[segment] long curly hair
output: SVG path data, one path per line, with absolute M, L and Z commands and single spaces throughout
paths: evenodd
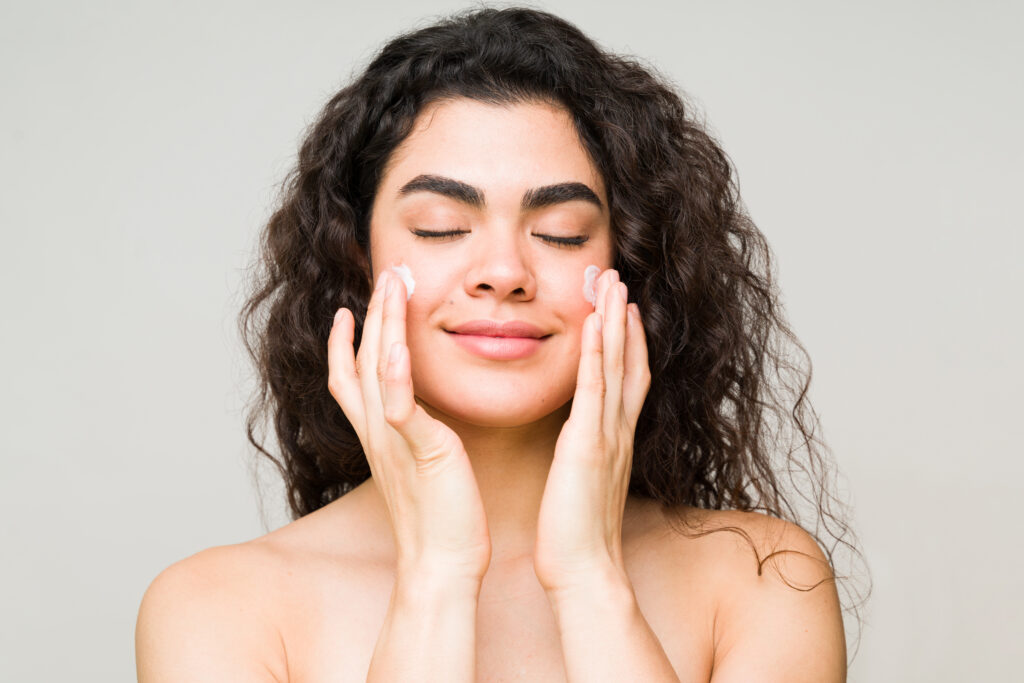
M 742 206 L 731 162 L 669 78 L 633 58 L 607 53 L 571 23 L 544 11 L 522 8 L 484 8 L 465 10 L 390 40 L 349 84 L 332 96 L 305 134 L 295 166 L 281 185 L 279 200 L 260 237 L 260 255 L 249 276 L 249 296 L 238 319 L 242 337 L 260 378 L 246 421 L 249 442 L 272 462 L 285 482 L 292 519 L 298 519 L 339 498 L 370 477 L 370 469 L 354 429 L 328 390 L 327 340 L 336 309 L 346 307 L 354 313 L 358 345 L 371 289 L 368 248 L 369 211 L 391 152 L 405 139 L 423 106 L 444 98 L 464 97 L 495 104 L 540 101 L 554 103 L 569 112 L 582 143 L 604 179 L 608 194 L 616 268 L 640 308 L 649 350 L 651 385 L 635 434 L 630 493 L 676 507 L 757 511 L 796 523 L 814 536 L 835 568 L 837 544 L 863 558 L 842 510 L 846 507 L 832 492 L 834 470 L 807 396 L 811 375 L 810 358 L 787 324 L 776 286 L 769 246 Z M 264 448 L 266 420 L 272 415 L 281 458 Z M 802 500 L 813 516 L 811 525 L 792 505 Z M 833 541 L 824 543 L 822 527 Z

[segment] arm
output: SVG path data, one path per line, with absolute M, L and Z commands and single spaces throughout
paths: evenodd
M 721 636 L 717 641 L 711 683 L 843 683 L 846 679 L 846 649 L 840 605 L 827 560 L 813 538 L 800 527 L 758 515 L 761 527 L 782 530 L 784 541 L 778 546 L 797 551 L 777 555 L 766 563 L 762 575 L 758 577 L 747 549 L 718 565 L 728 598 L 723 600 L 717 621 L 723 625 Z M 568 591 L 548 593 L 560 630 L 567 675 L 570 682 L 641 680 L 657 683 L 680 681 L 659 642 L 639 610 L 628 578 L 610 572 Z M 787 586 L 773 566 L 792 584 L 802 589 L 817 584 L 814 589 L 803 591 Z
M 777 547 L 794 552 L 783 552 L 766 561 L 761 576 L 750 576 L 749 563 L 746 573 L 734 575 L 729 600 L 723 600 L 720 606 L 721 633 L 717 643 L 714 673 L 710 683 L 738 683 L 755 680 L 769 683 L 845 683 L 847 671 L 845 637 L 841 608 L 832 571 L 824 554 L 812 536 L 797 525 L 765 517 L 760 523 L 782 533 Z
M 393 590 L 387 615 L 372 658 L 367 678 L 368 683 L 400 681 L 434 681 L 472 683 L 475 679 L 475 647 L 476 615 L 481 581 L 474 579 L 458 580 L 436 573 L 415 571 L 400 575 Z
M 167 568 L 154 579 L 143 596 L 138 615 L 135 634 L 136 664 L 139 683 L 219 682 L 227 680 L 254 683 L 281 683 L 287 679 L 282 640 L 257 596 L 261 593 L 245 580 L 243 550 L 231 545 L 205 550 Z
M 658 639 L 641 613 L 628 578 L 610 570 L 605 576 L 595 578 L 589 586 L 581 584 L 570 591 L 548 593 L 559 629 L 568 681 L 595 683 L 635 680 L 653 683 L 680 683 L 678 678 Z

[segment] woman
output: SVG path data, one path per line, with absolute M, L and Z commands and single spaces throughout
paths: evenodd
M 209 549 L 169 567 L 154 581 L 143 600 L 136 634 L 140 680 L 361 681 L 845 681 L 847 651 L 832 559 L 798 523 L 779 481 L 766 419 L 781 414 L 767 371 L 789 368 L 775 344 L 777 332 L 794 341 L 779 313 L 763 238 L 742 212 L 726 158 L 671 89 L 635 62 L 602 52 L 572 25 L 545 12 L 514 8 L 475 10 L 392 40 L 353 83 L 333 96 L 307 136 L 281 204 L 264 233 L 263 271 L 241 318 L 264 388 L 249 422 L 249 439 L 280 468 L 295 522 L 248 543 Z M 790 413 L 804 440 L 818 518 L 835 522 L 805 412 L 805 382 Z M 255 427 L 272 410 L 282 460 L 265 451 Z

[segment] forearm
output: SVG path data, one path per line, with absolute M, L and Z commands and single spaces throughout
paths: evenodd
M 480 585 L 478 581 L 454 580 L 424 575 L 414 575 L 407 579 L 399 578 L 395 583 L 386 619 L 373 654 L 367 678 L 368 683 L 403 681 L 438 681 L 460 683 L 473 683 L 475 676 L 475 639 L 477 608 Z
M 655 683 L 680 683 L 678 678 L 660 643 L 639 609 L 631 585 L 626 577 L 609 576 L 597 578 L 566 591 L 548 593 L 559 628 L 568 681 L 572 683 L 595 683 L 634 680 Z

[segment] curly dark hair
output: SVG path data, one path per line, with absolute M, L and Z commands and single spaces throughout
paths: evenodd
M 849 526 L 833 507 L 846 507 L 832 492 L 834 470 L 807 395 L 811 375 L 810 358 L 787 324 L 776 287 L 769 246 L 744 209 L 730 161 L 669 78 L 631 58 L 608 53 L 568 21 L 536 9 L 476 7 L 392 39 L 372 59 L 366 68 L 329 100 L 305 134 L 296 165 L 281 186 L 279 203 L 261 234 L 261 251 L 239 322 L 245 346 L 259 372 L 260 386 L 248 409 L 247 438 L 283 476 L 293 520 L 317 510 L 367 480 L 371 474 L 358 437 L 328 389 L 327 340 L 336 310 L 345 306 L 354 313 L 358 345 L 373 282 L 368 251 L 369 211 L 390 155 L 409 133 L 417 115 L 428 103 L 461 96 L 488 103 L 548 102 L 564 108 L 607 186 L 616 268 L 640 308 L 648 345 L 652 383 L 636 428 L 630 494 L 676 506 L 760 512 L 801 525 L 824 547 L 833 568 L 837 543 L 864 559 Z M 259 428 L 271 413 L 282 459 L 265 450 Z M 813 530 L 791 505 L 798 498 L 814 512 Z M 819 532 L 823 526 L 835 542 L 825 545 Z M 807 360 L 806 373 L 790 353 Z M 711 530 L 746 532 L 731 526 Z

